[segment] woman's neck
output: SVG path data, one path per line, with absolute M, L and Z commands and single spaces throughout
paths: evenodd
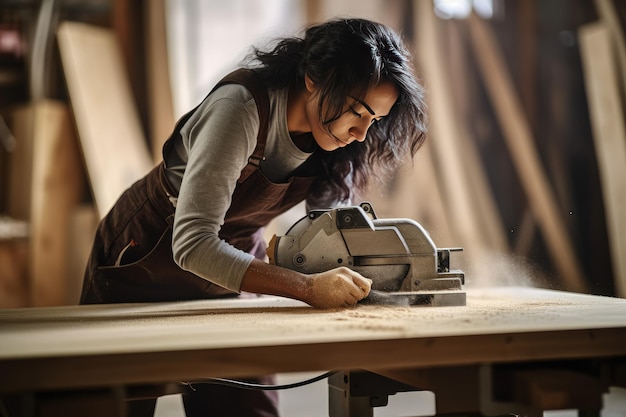
M 317 143 L 314 138 L 310 131 L 306 133 L 301 134 L 293 135 L 295 134 L 290 134 L 292 140 L 295 145 L 303 152 L 309 153 L 313 153 L 318 147 Z
M 287 124 L 289 132 L 292 138 L 311 132 L 310 123 L 307 117 L 306 106 L 307 101 L 310 94 L 306 88 L 295 88 L 291 87 L 289 91 L 287 110 Z

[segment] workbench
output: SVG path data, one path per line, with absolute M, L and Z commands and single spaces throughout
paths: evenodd
M 87 414 L 125 415 L 124 408 L 112 404 L 128 400 L 144 387 L 180 385 L 210 377 L 242 377 L 278 373 L 338 370 L 329 380 L 330 415 L 339 416 L 368 415 L 370 407 L 384 405 L 387 394 L 414 389 L 434 391 L 438 413 L 469 412 L 483 415 L 521 411 L 531 415 L 541 409 L 575 408 L 594 414 L 601 408 L 601 395 L 610 386 L 626 387 L 626 299 L 622 299 L 523 287 L 467 289 L 467 306 L 448 307 L 410 307 L 366 306 L 337 310 L 316 310 L 294 300 L 272 297 L 142 304 L 97 305 L 0 310 L 0 392 L 7 398 L 18 398 L 31 415 L 54 415 L 63 409 L 80 410 L 80 399 L 96 399 L 102 405 Z

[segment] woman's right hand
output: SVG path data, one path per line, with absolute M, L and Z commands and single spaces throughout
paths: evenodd
M 366 297 L 370 292 L 372 281 L 358 273 L 346 267 L 340 267 L 327 271 L 308 275 L 310 293 L 306 300 L 303 300 L 313 307 L 324 309 L 354 306 L 359 301 Z
M 296 299 L 304 302 L 315 308 L 325 309 L 338 308 L 353 306 L 369 294 L 371 287 L 372 281 L 358 273 L 346 267 L 341 267 L 320 273 L 306 274 L 269 264 L 258 259 L 253 259 L 242 280 L 240 290 L 260 294 L 276 295 Z

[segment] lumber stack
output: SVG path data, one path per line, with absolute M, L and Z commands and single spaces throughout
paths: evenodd
M 11 180 L 9 187 L 9 212 L 13 218 L 26 224 L 26 233 L 20 241 L 27 243 L 26 256 L 15 256 L 14 261 L 23 260 L 20 293 L 15 295 L 21 305 L 60 305 L 69 303 L 66 297 L 68 286 L 68 265 L 72 263 L 74 258 L 67 232 L 74 210 L 82 200 L 85 179 L 69 109 L 66 103 L 50 100 L 40 100 L 17 108 L 12 112 L 9 123 L 18 143 L 13 153 L 10 166 Z M 3 305 L 12 304 L 7 301 Z
M 626 61 L 622 60 L 623 48 L 623 37 L 619 28 L 611 25 L 613 13 L 605 9 L 609 2 L 597 1 L 602 5 L 601 12 L 604 16 L 601 22 L 589 23 L 579 29 L 588 99 L 593 130 L 593 135 L 600 174 L 612 262 L 614 270 L 616 290 L 620 296 L 626 297 L 626 236 L 626 219 L 624 215 L 626 204 L 626 132 L 624 124 L 624 107 L 619 92 L 624 93 L 624 84 L 620 84 L 620 77 L 626 77 Z
M 100 218 L 105 215 L 125 189 L 151 169 L 152 161 L 131 92 L 130 85 L 115 34 L 112 30 L 79 23 L 64 22 L 58 29 L 58 40 L 72 108 L 95 202 Z
M 0 278 L 0 286 L 4 290 L 0 302 L 0 307 L 44 306 L 75 304 L 78 300 L 84 270 L 98 219 L 104 216 L 124 190 L 151 169 L 154 163 L 135 102 L 117 36 L 112 29 L 80 23 L 64 22 L 59 25 L 57 37 L 61 63 L 68 91 L 69 102 L 43 99 L 17 107 L 11 112 L 8 122 L 17 145 L 10 158 L 8 212 L 12 220 L 25 224 L 25 234 L 0 238 L 0 262 L 3 272 Z M 168 122 L 157 115 L 168 113 L 167 94 L 152 92 L 159 104 L 153 112 L 155 123 Z M 153 45 L 152 50 L 154 67 L 162 68 L 158 61 L 165 59 L 164 51 Z M 163 70 L 159 70 L 150 78 L 154 84 L 162 82 Z M 155 20 L 164 19 L 154 4 L 150 10 Z M 161 125 L 157 129 L 163 134 L 165 127 Z

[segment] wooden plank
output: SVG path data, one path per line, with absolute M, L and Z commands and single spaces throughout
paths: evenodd
M 28 278 L 28 263 L 29 239 L 28 224 L 24 221 L 19 221 L 8 217 L 0 216 L 0 308 L 10 308 L 29 307 Z
M 91 250 L 98 223 L 98 214 L 95 208 L 92 204 L 81 204 L 73 207 L 69 214 L 70 220 L 69 230 L 68 234 L 69 238 L 67 256 L 67 287 L 65 303 L 69 305 L 78 304 L 80 298 L 85 270 Z
M 622 26 L 613 0 L 595 0 L 594 2 L 599 16 L 609 32 L 610 39 L 613 51 L 617 59 L 616 60 L 618 70 L 617 79 L 618 84 L 621 84 L 621 97 L 626 96 L 626 43 Z
M 485 250 L 489 245 L 480 224 L 473 201 L 472 190 L 465 172 L 466 161 L 457 142 L 461 135 L 459 125 L 455 122 L 452 92 L 445 77 L 446 69 L 442 56 L 436 18 L 433 11 L 432 2 L 414 2 L 414 16 L 416 31 L 416 46 L 417 56 L 427 92 L 427 99 L 430 110 L 431 126 L 429 135 L 433 146 L 434 159 L 437 172 L 441 179 L 443 197 L 448 220 L 451 224 L 451 228 L 459 239 L 458 245 L 463 246 L 467 256 L 478 263 L 485 259 L 486 254 Z
M 626 235 L 626 219 L 624 215 L 626 204 L 626 133 L 622 106 L 618 90 L 618 76 L 615 69 L 614 55 L 610 46 L 610 32 L 604 24 L 594 23 L 582 26 L 579 30 L 583 66 L 593 134 L 603 194 L 611 256 L 614 273 L 616 293 L 626 298 Z
M 162 158 L 162 146 L 172 132 L 175 122 L 173 103 L 170 79 L 169 62 L 167 43 L 165 8 L 165 0 L 153 0 L 145 3 L 147 18 L 147 52 L 148 104 L 150 127 L 150 142 L 154 161 L 159 162 Z
M 119 196 L 128 186 L 148 172 L 154 164 L 150 155 L 135 104 L 132 97 L 130 85 L 116 38 L 111 30 L 78 23 L 65 22 L 59 27 L 57 35 L 63 67 L 82 150 L 97 208 L 100 216 L 104 216 Z
M 237 347 L 253 345 L 265 346 L 392 338 L 434 338 L 490 334 L 506 335 L 511 337 L 528 332 L 566 332 L 570 330 L 614 329 L 617 333 L 626 330 L 625 299 L 519 287 L 500 287 L 467 290 L 467 305 L 462 307 L 423 307 L 361 306 L 352 309 L 330 310 L 313 309 L 300 302 L 276 297 L 266 297 L 235 300 L 208 300 L 200 301 L 111 305 L 73 306 L 0 310 L 0 326 L 3 336 L 0 359 L 41 358 L 56 356 L 132 353 L 150 351 Z M 607 347 L 620 352 L 626 352 L 626 345 Z M 60 331 L 68 337 L 54 338 Z
M 147 81 L 146 54 L 146 48 L 144 12 L 147 1 L 110 0 L 111 10 L 110 27 L 117 42 L 129 83 L 141 124 L 146 130 L 148 125 Z
M 44 359 L 0 361 L 0 370 L 13 378 L 0 380 L 0 393 L 34 389 L 39 390 L 77 388 L 140 383 L 187 382 L 212 377 L 245 377 L 285 372 L 324 371 L 330 369 L 369 369 L 376 372 L 380 369 L 442 367 L 471 364 L 475 361 L 486 363 L 521 362 L 589 358 L 605 358 L 624 354 L 623 345 L 626 341 L 625 332 L 611 329 L 600 329 L 586 332 L 573 330 L 565 333 L 553 333 L 547 338 L 552 343 L 546 344 L 546 332 L 527 333 L 514 338 L 490 334 L 431 339 L 374 339 L 325 343 L 316 343 L 309 337 L 308 342 L 291 345 L 249 345 L 238 348 L 219 348 L 148 352 L 131 354 L 94 356 L 90 355 L 54 356 Z
M 519 49 L 517 53 L 520 66 L 520 96 L 529 124 L 533 126 L 537 118 L 537 85 L 538 45 L 539 45 L 538 38 L 539 33 L 537 0 L 527 0 L 515 4 L 517 17 L 516 21 L 520 36 L 518 36 Z
M 485 236 L 490 251 L 502 254 L 510 253 L 510 249 L 507 241 L 505 228 L 478 150 L 477 138 L 471 137 L 467 128 L 459 123 L 457 143 L 463 156 L 465 172 L 469 186 L 472 191 L 472 200 L 479 225 Z M 462 90 L 467 91 L 467 76 L 469 69 L 466 55 L 467 44 L 458 24 L 448 24 L 448 31 L 449 37 L 448 46 L 451 55 L 457 56 L 456 62 L 451 65 L 449 78 L 457 80 L 457 84 L 454 88 L 457 107 L 461 104 L 466 108 L 475 105 L 472 94 L 458 94 L 457 91 Z M 458 120 L 467 120 L 460 115 L 468 115 L 467 110 L 460 107 Z
M 16 136 L 18 145 L 11 159 L 12 190 L 11 194 L 14 199 L 11 212 L 29 222 L 29 248 L 27 260 L 28 271 L 24 285 L 28 288 L 29 294 L 26 305 L 58 305 L 66 303 L 67 280 L 68 236 L 69 214 L 73 207 L 82 196 L 84 184 L 84 175 L 73 126 L 67 106 L 63 103 L 46 100 L 42 100 L 15 109 L 11 116 L 11 124 Z
M 65 104 L 47 100 L 32 104 L 33 117 L 33 168 L 31 189 L 31 211 L 30 226 L 31 230 L 30 253 L 30 278 L 31 306 L 62 305 L 66 303 L 68 287 L 68 252 L 70 217 L 73 210 L 82 196 L 85 180 L 84 170 L 82 169 L 80 155 L 69 110 Z
M 30 217 L 31 196 L 30 189 L 33 168 L 32 164 L 33 146 L 33 138 L 34 114 L 31 107 L 26 106 L 19 106 L 12 111 L 8 116 L 7 123 L 15 138 L 15 147 L 9 155 L 9 165 L 7 214 L 16 219 L 28 221 Z
M 504 139 L 509 149 L 523 187 L 527 195 L 534 216 L 541 228 L 548 248 L 559 274 L 559 278 L 565 288 L 575 291 L 585 291 L 587 287 L 583 275 L 582 267 L 576 256 L 572 243 L 569 239 L 563 219 L 567 215 L 558 206 L 534 145 L 530 128 L 524 117 L 524 113 L 500 52 L 494 35 L 480 18 L 473 15 L 468 18 L 473 50 L 476 55 L 486 87 L 504 134 Z
M 537 87 L 537 32 L 537 5 L 532 1 L 523 1 L 515 4 L 517 17 L 517 23 L 520 33 L 518 40 L 519 47 L 518 54 L 520 68 L 520 99 L 525 111 L 527 121 L 529 126 L 533 126 L 537 119 Z M 536 229 L 535 221 L 529 208 L 525 207 L 521 220 L 516 229 L 514 247 L 514 252 L 525 257 L 529 255 Z
M 293 301 L 273 297 L 245 300 L 214 300 L 165 303 L 77 306 L 0 310 L 0 373 L 13 377 L 0 380 L 0 392 L 24 389 L 61 388 L 143 382 L 181 381 L 210 376 L 233 376 L 328 369 L 389 369 L 555 359 L 620 357 L 626 355 L 626 300 L 622 299 L 528 288 L 511 287 L 468 291 L 468 302 L 466 307 L 416 308 L 369 306 L 338 310 L 316 310 Z

